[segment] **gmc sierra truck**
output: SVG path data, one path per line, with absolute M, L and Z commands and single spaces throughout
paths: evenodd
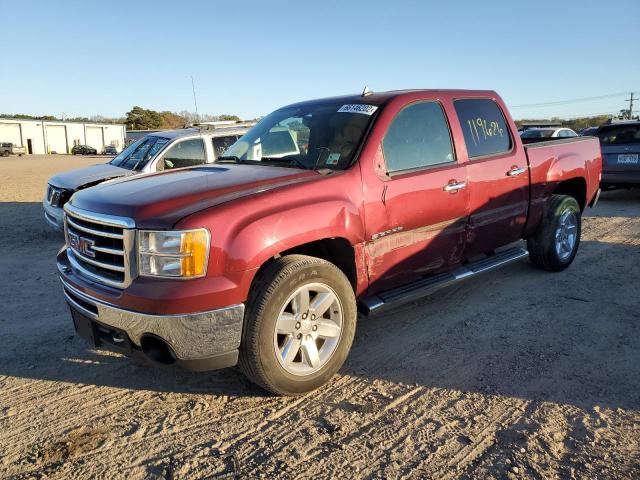
M 119 179 L 74 194 L 64 207 L 66 243 L 56 261 L 76 331 L 92 343 L 163 364 L 173 364 L 200 371 L 238 365 L 251 380 L 275 394 L 296 395 L 315 389 L 329 380 L 343 364 L 352 345 L 359 311 L 364 315 L 381 312 L 528 255 L 532 265 L 554 273 L 570 266 L 579 247 L 582 210 L 597 203 L 602 161 L 598 139 L 585 136 L 523 145 L 502 99 L 493 91 L 413 90 L 345 96 L 299 103 L 279 109 L 262 119 L 212 164 Z

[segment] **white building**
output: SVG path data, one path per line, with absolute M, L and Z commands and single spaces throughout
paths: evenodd
M 73 145 L 88 145 L 96 149 L 100 153 L 105 145 L 114 145 L 119 152 L 123 149 L 125 144 L 125 126 L 113 124 L 83 123 L 56 121 L 10 119 L 0 118 L 0 142 L 9 142 L 19 146 L 24 146 L 27 153 L 34 154 L 56 153 L 61 154 L 70 153 Z

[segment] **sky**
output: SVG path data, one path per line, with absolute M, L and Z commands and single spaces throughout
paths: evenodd
M 411 88 L 462 88 L 495 90 L 503 97 L 515 118 L 571 117 L 616 112 L 624 107 L 630 91 L 640 94 L 640 0 L 579 0 L 521 2 L 512 0 L 442 1 L 375 0 L 219 1 L 58 1 L 0 0 L 3 45 L 0 66 L 0 113 L 46 115 L 121 117 L 135 105 L 156 110 L 195 111 L 190 77 L 194 77 L 199 113 L 236 114 L 245 119 L 261 116 L 281 106 L 301 100 L 361 92 L 365 84 L 375 91 Z M 593 97 L 607 98 L 539 106 L 532 105 Z

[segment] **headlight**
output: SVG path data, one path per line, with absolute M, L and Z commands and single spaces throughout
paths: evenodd
M 192 278 L 203 277 L 206 273 L 210 240 L 210 235 L 207 229 L 196 229 L 181 231 L 140 231 L 138 236 L 139 272 L 141 276 Z

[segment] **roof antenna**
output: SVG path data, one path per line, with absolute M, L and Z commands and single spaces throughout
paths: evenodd
M 369 96 L 373 94 L 373 90 L 372 92 L 366 84 L 361 95 L 363 97 L 365 97 Z
M 194 80 L 193 76 L 191 76 L 192 89 L 194 102 L 196 118 L 199 120 L 196 121 L 200 121 L 199 119 L 198 110 L 196 97 L 196 93 L 195 89 Z

